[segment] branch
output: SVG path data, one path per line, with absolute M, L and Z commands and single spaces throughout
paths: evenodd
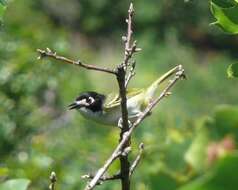
M 121 137 L 122 139 L 122 135 L 124 132 L 129 130 L 128 119 L 127 101 L 126 93 L 125 82 L 126 82 L 125 79 L 126 72 L 123 65 L 119 65 L 117 69 L 117 79 L 119 87 L 119 94 L 121 98 L 121 105 L 122 121 L 122 126 Z
M 142 142 L 139 146 L 139 152 L 136 158 L 132 164 L 130 168 L 130 176 L 132 176 L 132 175 L 135 170 L 135 169 L 138 165 L 141 159 L 142 154 L 144 149 L 144 145 Z
M 112 154 L 109 158 L 105 163 L 103 167 L 97 171 L 97 173 L 91 182 L 86 186 L 85 190 L 90 190 L 94 188 L 97 183 L 104 174 L 108 168 L 116 158 L 115 155 L 117 155 L 122 152 L 123 148 L 130 138 L 132 134 L 132 133 L 137 127 L 145 118 L 151 111 L 162 99 L 168 95 L 170 89 L 175 85 L 178 80 L 185 77 L 184 72 L 184 70 L 181 65 L 179 65 L 169 71 L 161 77 L 161 81 L 163 81 L 173 74 L 175 73 L 175 77 L 171 80 L 170 80 L 168 84 L 165 88 L 161 93 L 159 97 L 158 97 L 150 104 L 147 107 L 138 119 L 133 123 L 128 131 L 124 133 L 122 138 L 120 142 L 115 149 Z
M 125 69 L 123 65 L 119 65 L 118 70 L 117 80 L 119 85 L 119 92 L 121 99 L 121 106 L 122 122 L 122 126 L 120 136 L 120 140 L 119 140 L 120 142 L 123 138 L 124 133 L 126 133 L 129 129 L 128 119 L 127 100 L 126 94 L 125 79 L 126 74 Z M 130 188 L 130 183 L 129 174 L 130 164 L 128 159 L 128 155 L 127 154 L 125 155 L 121 155 L 120 158 L 120 162 L 121 180 L 122 190 L 129 190 Z M 122 151 L 127 147 L 130 145 L 130 140 L 128 137 L 128 139 L 123 145 L 121 148 L 121 152 Z
M 128 52 L 130 48 L 131 37 L 133 32 L 132 29 L 132 18 L 134 14 L 134 8 L 132 3 L 131 2 L 129 7 L 128 14 L 128 19 L 126 19 L 127 25 L 127 35 L 125 41 L 125 49 L 124 58 L 126 59 Z M 136 47 L 136 44 L 135 45 Z
M 135 40 L 132 45 L 132 46 L 127 49 L 126 49 L 127 47 L 125 46 L 125 53 L 123 63 L 122 63 L 125 68 L 125 71 L 129 65 L 130 62 L 129 61 L 135 52 L 138 52 L 142 49 L 138 48 L 137 47 L 137 43 Z
M 134 60 L 131 65 L 131 66 L 128 76 L 126 77 L 125 88 L 127 88 L 130 81 L 135 75 L 136 74 L 135 71 L 136 62 Z
M 123 63 L 118 66 L 117 71 L 117 79 L 119 87 L 119 92 L 121 99 L 121 107 L 122 123 L 122 127 L 120 135 L 120 141 L 118 142 L 122 142 L 123 136 L 129 129 L 127 104 L 126 89 L 129 79 L 127 83 L 126 76 L 126 72 L 130 62 L 129 61 L 132 56 L 136 51 L 136 41 L 133 42 L 132 47 L 131 44 L 131 37 L 133 32 L 132 29 L 132 18 L 134 14 L 134 10 L 132 2 L 129 7 L 128 14 L 128 19 L 126 19 L 126 21 L 128 25 L 127 30 L 127 34 L 125 42 L 124 59 Z M 120 164 L 121 180 L 122 190 L 130 190 L 130 180 L 129 176 L 130 170 L 130 163 L 128 158 L 128 154 L 126 154 L 120 156 Z M 128 139 L 123 145 L 121 148 L 121 152 L 125 149 L 130 146 L 130 138 L 128 138 Z
M 121 154 L 122 153 L 119 149 L 118 151 L 114 151 L 110 157 L 105 163 L 97 172 L 94 177 L 90 182 L 85 188 L 85 190 L 90 190 L 94 188 L 98 183 L 111 164 L 112 164 L 114 160 L 118 158 Z
M 127 102 L 126 91 L 126 87 L 128 83 L 126 81 L 126 76 L 127 66 L 129 65 L 129 61 L 132 56 L 136 51 L 136 42 L 133 43 L 132 47 L 130 47 L 131 42 L 132 30 L 132 19 L 134 12 L 133 4 L 131 2 L 128 12 L 128 19 L 126 19 L 127 25 L 128 25 L 127 30 L 127 36 L 123 38 L 125 43 L 124 58 L 123 62 L 117 67 L 116 74 L 119 87 L 119 93 L 121 98 L 121 102 L 122 124 L 122 129 L 120 135 L 120 142 L 121 140 L 122 142 L 124 133 L 125 133 L 129 130 L 128 119 Z M 90 183 L 86 186 L 85 190 L 88 190 L 93 189 L 107 169 L 112 163 L 116 158 L 113 155 L 118 155 L 118 152 L 123 152 L 125 148 L 129 146 L 130 142 L 129 144 L 130 139 L 128 138 L 126 142 L 118 149 L 115 150 L 110 158 L 106 161 L 105 165 L 100 169 L 99 169 L 97 173 Z M 120 155 L 121 171 L 121 176 L 122 190 L 129 190 L 130 188 L 130 183 L 129 174 L 130 164 L 128 160 L 128 156 L 127 154 L 125 155 Z
M 120 174 L 116 174 L 112 176 L 102 176 L 98 182 L 97 186 L 98 185 L 101 185 L 104 181 L 115 180 L 121 179 L 121 174 L 119 173 Z M 96 176 L 91 174 L 87 174 L 80 177 L 83 179 L 92 179 Z
M 92 65 L 82 63 L 79 59 L 79 61 L 75 61 L 65 57 L 57 55 L 57 53 L 52 51 L 51 49 L 47 48 L 45 49 L 47 50 L 37 49 L 37 52 L 41 55 L 37 58 L 40 59 L 41 59 L 45 57 L 49 57 L 54 59 L 57 60 L 62 61 L 66 63 L 75 65 L 81 67 L 82 67 L 89 70 L 93 70 L 97 71 L 104 72 L 112 74 L 116 75 L 115 74 L 117 73 L 113 70 L 108 68 L 103 68 Z
M 136 41 L 133 42 L 132 47 L 131 44 L 131 39 L 133 31 L 132 30 L 132 20 L 134 13 L 134 8 L 132 3 L 131 2 L 128 11 L 128 18 L 126 19 L 127 27 L 127 36 L 123 38 L 125 43 L 124 58 L 123 63 L 119 65 L 117 69 L 117 79 L 119 87 L 119 93 L 121 98 L 121 102 L 122 122 L 122 126 L 121 139 L 124 132 L 129 130 L 128 121 L 127 101 L 126 94 L 126 88 L 129 81 L 129 79 L 127 83 L 126 76 L 126 72 L 128 64 L 129 66 L 129 61 L 133 54 L 134 53 L 136 52 Z

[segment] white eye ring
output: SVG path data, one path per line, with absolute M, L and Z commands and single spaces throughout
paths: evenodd
M 95 99 L 91 97 L 89 97 L 89 102 L 90 100 L 89 104 L 91 104 L 95 102 Z

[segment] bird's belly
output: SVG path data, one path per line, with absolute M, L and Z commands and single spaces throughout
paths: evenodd
M 112 112 L 105 112 L 102 117 L 102 119 L 105 125 L 106 124 L 113 125 L 117 126 L 118 124 L 118 122 L 121 117 L 121 110 L 119 109 L 117 109 Z
M 103 112 L 101 111 L 97 112 L 93 112 L 90 110 L 81 109 L 79 110 L 82 115 L 86 118 L 90 120 L 93 120 L 99 123 L 105 124 L 108 125 L 112 125 L 117 126 L 119 118 L 121 117 L 121 113 L 120 108 L 119 108 L 109 112 Z

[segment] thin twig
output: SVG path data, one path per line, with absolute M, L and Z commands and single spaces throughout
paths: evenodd
M 121 152 L 120 150 L 116 150 L 118 151 L 114 151 L 110 157 L 105 163 L 97 172 L 94 177 L 85 188 L 85 190 L 90 190 L 94 188 L 98 183 L 111 164 L 112 164 L 114 160 L 118 158 L 120 156 Z
M 130 81 L 135 75 L 135 69 L 136 63 L 134 60 L 131 65 L 131 66 L 128 76 L 126 77 L 125 88 L 127 88 Z
M 142 142 L 139 146 L 139 152 L 136 158 L 132 164 L 130 168 L 130 176 L 132 176 L 132 175 L 135 170 L 135 169 L 138 165 L 141 159 L 144 148 L 144 144 Z
M 66 63 L 75 65 L 89 70 L 93 70 L 113 74 L 115 75 L 117 73 L 113 70 L 108 68 L 104 68 L 96 66 L 83 63 L 79 60 L 80 61 L 75 61 L 70 59 L 63 56 L 61 56 L 57 55 L 57 53 L 52 51 L 51 49 L 47 48 L 45 49 L 47 50 L 37 49 L 37 52 L 41 55 L 37 58 L 40 59 L 41 59 L 45 57 L 49 57 L 57 60 L 62 61 Z
M 130 62 L 129 61 L 132 57 L 134 53 L 138 52 L 139 50 L 138 51 L 136 50 L 140 48 L 137 48 L 137 43 L 135 40 L 132 45 L 132 46 L 127 49 L 125 49 L 125 53 L 123 63 L 122 63 L 125 68 L 125 71 L 129 65 Z M 125 48 L 127 48 L 126 45 Z
M 111 176 L 102 176 L 99 181 L 98 184 L 99 185 L 100 185 L 105 181 L 116 180 L 121 179 L 121 174 L 119 173 Z M 80 177 L 83 179 L 92 179 L 96 176 L 91 174 L 87 174 Z
M 125 42 L 125 56 L 124 56 L 126 60 L 126 58 L 127 54 L 130 48 L 131 38 L 133 32 L 132 29 L 132 18 L 134 14 L 134 10 L 133 3 L 130 3 L 130 4 L 128 12 L 128 19 L 126 19 L 127 25 L 127 34 Z
M 160 80 L 164 80 L 170 76 L 175 73 L 175 77 L 171 80 L 170 80 L 168 84 L 165 88 L 161 93 L 159 97 L 156 98 L 153 102 L 148 105 L 146 109 L 142 112 L 141 116 L 132 124 L 129 130 L 130 131 L 125 132 L 122 139 L 115 149 L 112 154 L 109 158 L 105 163 L 103 167 L 98 170 L 96 175 L 95 176 L 92 181 L 91 180 L 87 186 L 86 186 L 85 190 L 89 190 L 93 189 L 96 185 L 97 183 L 104 174 L 108 168 L 116 158 L 115 159 L 115 155 L 118 155 L 118 152 L 122 153 L 123 148 L 130 138 L 132 134 L 132 133 L 137 127 L 146 117 L 151 111 L 162 99 L 168 95 L 168 93 L 173 86 L 175 85 L 178 80 L 185 77 L 184 72 L 184 70 L 181 65 L 179 65 L 167 72 L 167 75 L 163 75 Z
M 55 190 L 56 188 L 55 187 L 57 179 L 56 177 L 56 173 L 53 171 L 52 170 L 50 177 L 49 176 L 50 180 L 49 190 Z

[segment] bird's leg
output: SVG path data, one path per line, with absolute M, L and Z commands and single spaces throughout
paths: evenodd
M 123 126 L 122 124 L 124 123 L 122 123 L 123 121 L 121 116 L 118 121 L 117 127 L 118 126 L 121 130 Z
M 132 124 L 130 120 L 128 120 L 129 129 L 131 127 L 132 125 Z
M 121 130 L 123 126 L 123 121 L 121 116 L 118 121 L 118 125 L 117 125 Z M 129 128 L 132 124 L 130 120 L 129 119 L 128 122 Z

